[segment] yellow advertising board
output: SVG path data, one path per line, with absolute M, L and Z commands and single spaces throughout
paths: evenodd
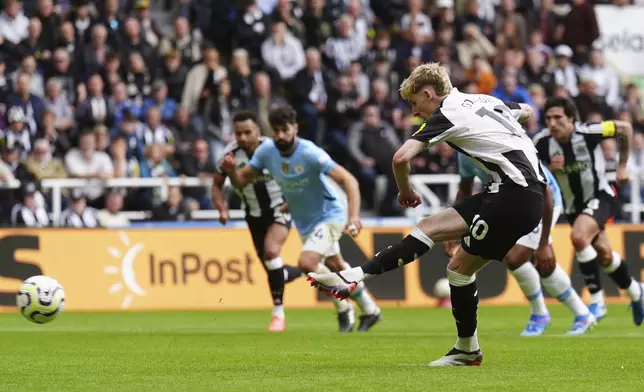
M 60 281 L 66 292 L 66 309 L 70 311 L 99 311 L 189 309 L 228 309 L 269 308 L 271 304 L 266 274 L 254 251 L 248 230 L 241 229 L 154 229 L 98 230 L 60 229 L 26 230 L 12 229 L 0 230 L 0 311 L 13 310 L 16 290 L 22 280 L 36 274 L 50 275 Z M 368 282 L 370 289 L 380 303 L 404 306 L 433 306 L 437 301 L 432 297 L 433 283 L 444 275 L 445 257 L 440 249 L 435 249 L 418 262 L 412 263 L 397 275 L 395 271 Z M 355 265 L 362 263 L 387 244 L 409 233 L 411 228 L 390 227 L 386 228 L 366 228 L 357 239 L 343 238 L 342 247 L 346 259 Z M 478 279 L 482 304 L 519 304 L 526 302 L 518 286 L 498 262 L 488 275 L 481 274 Z M 612 225 L 607 230 L 614 248 L 625 256 L 633 272 L 639 277 L 644 266 L 644 226 Z M 312 307 L 329 305 L 301 278 L 287 286 L 284 303 L 290 307 Z M 564 269 L 573 275 L 573 250 L 569 238 L 570 229 L 562 224 L 553 231 L 553 243 L 558 260 Z M 286 263 L 295 265 L 302 245 L 294 230 L 284 246 L 282 256 Z M 613 288 L 613 301 L 627 301 Z M 573 276 L 573 283 L 580 289 L 579 278 Z M 605 285 L 613 284 L 604 278 Z

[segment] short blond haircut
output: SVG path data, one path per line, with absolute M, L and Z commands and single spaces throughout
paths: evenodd
M 400 92 L 403 99 L 410 100 L 412 95 L 416 94 L 425 87 L 430 87 L 440 96 L 447 95 L 452 89 L 452 84 L 446 69 L 438 63 L 424 63 L 415 68 L 409 77 L 403 81 L 400 87 Z

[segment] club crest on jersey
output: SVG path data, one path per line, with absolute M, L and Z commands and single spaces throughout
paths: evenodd
M 282 171 L 284 174 L 288 174 L 290 171 L 290 165 L 286 162 L 282 162 Z
M 300 164 L 296 164 L 298 165 L 295 165 L 294 170 L 295 174 L 302 174 L 304 171 L 304 165 Z

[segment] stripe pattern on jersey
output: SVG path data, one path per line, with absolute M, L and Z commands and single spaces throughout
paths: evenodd
M 614 123 L 610 122 L 591 124 L 576 124 L 569 143 L 560 143 L 551 135 L 548 128 L 535 136 L 535 143 L 540 158 L 549 165 L 554 156 L 564 156 L 564 170 L 553 172 L 562 192 L 566 214 L 579 213 L 585 209 L 588 201 L 596 197 L 598 192 L 603 191 L 615 197 L 615 193 L 604 176 L 606 164 L 600 145 L 603 139 L 614 136 Z
M 480 94 L 464 94 L 454 88 L 437 109 L 410 138 L 425 142 L 430 146 L 445 142 L 458 151 L 478 161 L 494 180 L 488 187 L 488 192 L 497 192 L 500 185 L 516 185 L 527 188 L 535 184 L 546 185 L 545 176 L 541 170 L 534 145 L 517 120 L 522 109 L 517 103 L 506 103 L 492 96 Z
M 274 215 L 274 209 L 284 204 L 283 194 L 280 187 L 267 170 L 264 170 L 262 174 L 256 177 L 252 183 L 240 189 L 236 187 L 235 192 L 242 200 L 244 207 L 247 216 L 258 217 Z M 223 152 L 223 156 L 232 153 L 236 159 L 237 170 L 247 166 L 251 157 L 238 145 L 235 140 L 227 145 Z M 270 140 L 265 137 L 260 137 L 260 144 Z M 226 175 L 220 169 L 218 163 L 217 170 L 219 174 Z

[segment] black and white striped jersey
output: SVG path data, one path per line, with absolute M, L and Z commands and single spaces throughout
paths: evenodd
M 500 186 L 516 185 L 526 188 L 534 186 L 545 187 L 546 181 L 540 167 L 536 149 L 518 121 L 521 111 L 520 106 L 515 103 L 505 103 L 497 98 L 488 95 L 460 93 L 455 87 L 442 102 L 440 106 L 421 126 L 410 138 L 417 140 L 427 142 L 429 146 L 445 142 L 458 151 L 473 158 L 494 180 L 487 187 L 488 192 L 497 192 Z
M 257 217 L 274 216 L 274 209 L 285 203 L 284 200 L 282 190 L 269 172 L 265 168 L 262 174 L 254 178 L 253 183 L 248 185 L 241 189 L 235 189 L 235 191 L 242 200 L 244 204 L 245 211 L 247 216 Z M 251 157 L 238 145 L 235 140 L 226 146 L 222 156 L 233 153 L 235 157 L 237 170 L 247 166 Z M 219 162 L 216 169 L 219 174 L 226 175 L 220 168 Z M 260 137 L 260 144 L 268 141 L 269 139 L 265 137 Z
M 535 136 L 534 142 L 538 151 L 539 158 L 549 165 L 554 156 L 564 156 L 564 167 L 562 171 L 553 171 L 562 193 L 567 214 L 579 213 L 585 209 L 588 201 L 596 197 L 597 192 L 603 191 L 615 197 L 612 189 L 605 177 L 605 160 L 600 146 L 602 139 L 614 137 L 615 133 L 615 124 L 611 120 L 600 123 L 588 124 L 577 123 L 569 143 L 561 143 L 551 136 L 548 128 L 544 130 Z
M 11 215 L 11 225 L 15 227 L 48 227 L 50 223 L 48 214 L 44 207 L 38 206 L 34 211 L 21 204 L 17 204 L 12 208 Z
M 91 207 L 85 207 L 80 215 L 75 212 L 70 208 L 68 208 L 61 212 L 58 225 L 59 227 L 82 228 L 94 228 L 98 227 L 98 211 Z

